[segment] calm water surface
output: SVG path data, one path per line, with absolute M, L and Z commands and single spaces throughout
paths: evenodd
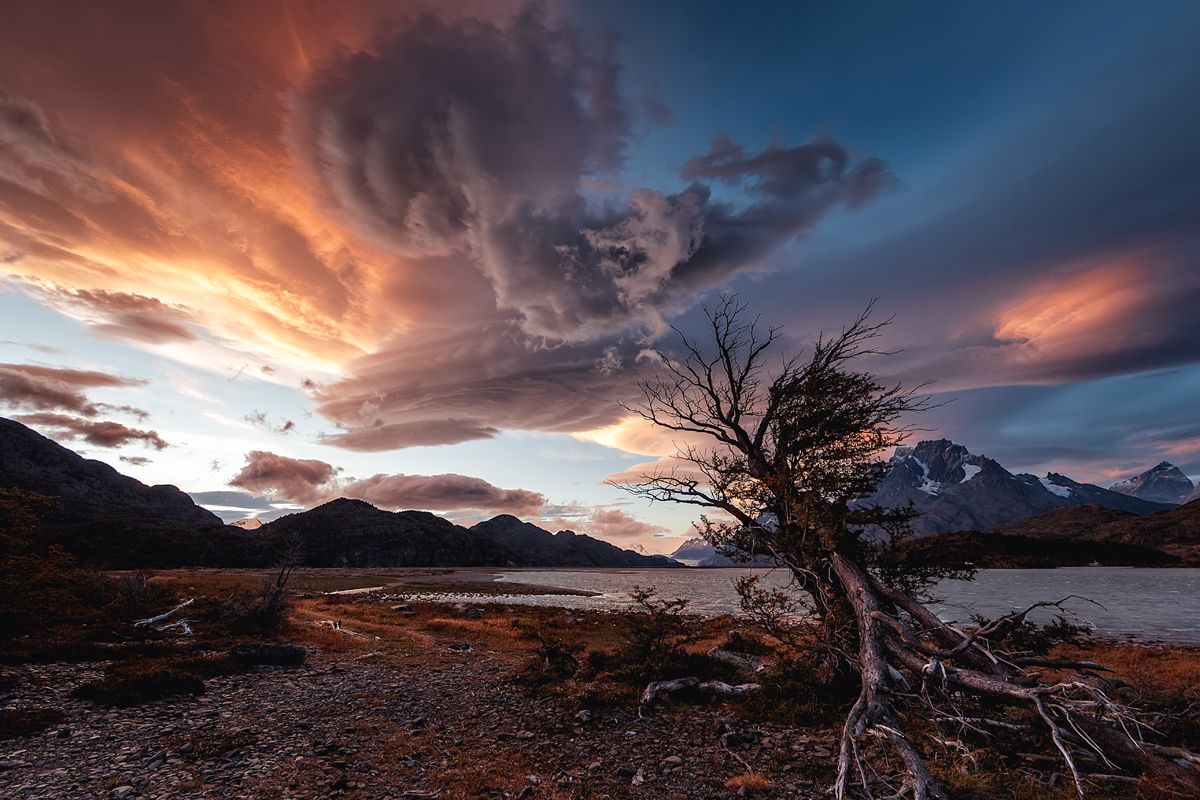
M 1161 569 L 1084 567 L 1047 570 L 984 570 L 972 581 L 944 581 L 936 591 L 945 601 L 935 607 L 944 619 L 967 622 L 974 613 L 991 618 L 1023 608 L 1038 600 L 1057 600 L 1071 593 L 1091 598 L 1102 604 L 1104 608 L 1076 599 L 1065 604 L 1079 622 L 1091 624 L 1102 635 L 1200 644 L 1200 569 Z M 737 611 L 737 599 L 732 582 L 742 574 L 760 574 L 765 583 L 785 585 L 787 576 L 779 570 L 721 569 L 595 569 L 591 570 L 514 570 L 503 573 L 498 580 L 599 592 L 595 597 L 549 596 L 507 596 L 488 600 L 580 608 L 622 608 L 630 605 L 629 592 L 634 586 L 654 586 L 665 597 L 687 597 L 694 612 L 711 615 Z M 1054 615 L 1049 611 L 1033 617 L 1045 622 Z

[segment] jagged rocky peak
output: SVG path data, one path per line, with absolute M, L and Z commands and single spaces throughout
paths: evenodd
M 993 460 L 972 454 L 966 447 L 945 439 L 921 441 L 913 447 L 897 447 L 891 461 L 893 470 L 903 470 L 912 486 L 928 494 L 936 495 L 944 485 L 966 482 L 972 479 L 986 468 L 991 467 L 1002 469 Z
M 710 543 L 699 537 L 686 539 L 671 555 L 674 558 L 680 559 L 697 560 L 710 557 L 716 552 Z
M 1195 490 L 1195 485 L 1179 468 L 1167 461 L 1163 461 L 1150 469 L 1138 475 L 1117 483 L 1111 487 L 1112 491 L 1154 502 L 1172 504 L 1182 504 Z

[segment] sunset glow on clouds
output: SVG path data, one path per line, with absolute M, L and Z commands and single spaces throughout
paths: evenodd
M 1065 4 L 1033 25 L 944 10 L 903 20 L 914 40 L 895 42 L 893 12 L 780 10 L 731 22 L 717 5 L 549 4 L 326 3 L 10 4 L 0 14 L 0 259 L 6 280 L 0 299 L 0 411 L 149 482 L 174 482 L 193 492 L 241 492 L 244 512 L 311 504 L 344 493 L 390 508 L 418 507 L 459 516 L 511 513 L 658 550 L 671 550 L 691 518 L 681 510 L 629 506 L 603 479 L 670 452 L 672 440 L 626 419 L 636 382 L 655 368 L 647 349 L 670 346 L 669 325 L 693 331 L 700 302 L 733 289 L 798 342 L 842 323 L 877 295 L 904 353 L 876 368 L 963 398 L 922 422 L 1016 468 L 1070 465 L 1081 480 L 1151 465 L 1166 453 L 1198 475 L 1195 375 L 1200 359 L 1200 113 L 1192 102 L 1200 69 L 1177 57 L 1198 27 L 1194 8 L 1164 4 L 1154 12 Z M 1106 398 L 1103 443 L 1069 421 L 1066 402 Z M 1029 418 L 1033 411 L 1064 422 L 1049 433 Z M 1080 44 L 1061 44 L 1062 30 L 1077 31 Z M 779 28 L 811 41 L 780 40 Z

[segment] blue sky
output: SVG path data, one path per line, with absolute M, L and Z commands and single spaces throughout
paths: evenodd
M 695 331 L 701 303 L 731 289 L 786 331 L 788 348 L 839 326 L 876 296 L 900 354 L 870 366 L 909 383 L 930 379 L 946 404 L 920 423 L 1016 470 L 1057 471 L 1105 484 L 1167 458 L 1200 478 L 1200 145 L 1200 62 L 1194 56 L 1200 10 L 1194 3 L 758 3 L 571 3 L 530 10 L 518 4 L 380 4 L 364 1 L 324 7 L 217 4 L 140 9 L 137 25 L 111 27 L 112 7 L 58 13 L 52 3 L 13 10 L 0 60 L 0 363 L 0 410 L 149 483 L 172 482 L 191 492 L 236 491 L 290 510 L 350 492 L 391 508 L 418 504 L 467 522 L 504 511 L 657 551 L 673 550 L 694 516 L 686 509 L 635 504 L 604 480 L 669 454 L 671 442 L 630 424 L 621 408 L 648 367 L 636 355 L 647 345 L 670 347 L 667 324 Z

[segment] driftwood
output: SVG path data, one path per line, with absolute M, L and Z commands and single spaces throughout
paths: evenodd
M 712 697 L 742 697 L 760 691 L 761 685 L 756 683 L 733 685 L 720 681 L 710 681 L 702 682 L 696 677 L 686 677 L 678 679 L 650 682 L 642 693 L 639 706 L 639 715 L 645 710 L 650 708 L 662 697 L 681 693 Z
M 708 656 L 713 659 L 736 667 L 739 671 L 749 674 L 754 674 L 763 670 L 766 666 L 765 660 L 755 655 L 739 653 L 723 649 L 717 646 L 708 651 Z
M 313 623 L 318 626 L 327 627 L 335 632 L 351 636 L 360 637 L 367 636 L 374 640 L 380 640 L 379 636 L 366 634 L 350 629 L 342 627 L 341 622 L 337 620 L 320 620 Z
M 191 635 L 193 632 L 188 619 L 182 619 L 169 623 L 164 622 L 181 610 L 193 604 L 194 598 L 185 601 L 164 613 L 144 619 L 138 620 L 133 623 L 135 628 L 142 628 L 147 627 L 157 632 L 176 632 L 182 635 Z

